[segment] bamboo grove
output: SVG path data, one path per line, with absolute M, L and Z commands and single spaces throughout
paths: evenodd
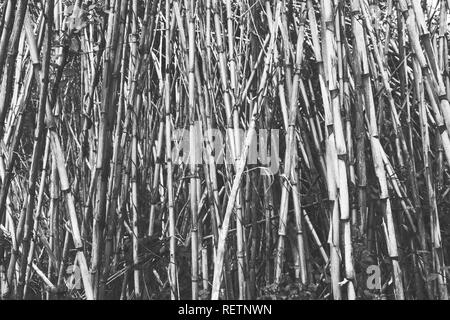
M 41 0 L 0 0 L 0 299 L 350 299 L 448 299 L 448 264 L 450 260 L 450 85 L 448 39 L 449 0 L 124 0 L 84 1 Z M 215 147 L 223 137 L 223 147 Z

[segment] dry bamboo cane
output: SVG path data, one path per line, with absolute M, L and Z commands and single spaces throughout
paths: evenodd
M 302 97 L 305 104 L 305 110 L 313 140 L 314 146 L 315 146 L 315 150 L 319 156 L 320 166 L 321 173 L 325 176 L 326 168 L 323 154 L 321 146 L 322 140 L 321 135 L 321 131 L 320 126 L 317 125 L 318 121 L 317 113 L 313 111 L 313 110 L 308 97 L 303 79 L 300 79 L 300 88 Z M 314 112 L 316 114 L 314 117 Z
M 198 261 L 199 257 L 198 235 L 198 213 L 199 207 L 197 195 L 198 174 L 197 169 L 197 165 L 199 160 L 198 155 L 197 143 L 199 136 L 198 128 L 196 124 L 195 99 L 195 54 L 195 32 L 194 1 L 186 1 L 188 28 L 188 63 L 187 67 L 189 86 L 188 98 L 189 112 L 189 142 L 190 176 L 191 174 L 189 192 L 190 196 L 191 222 L 191 272 L 192 294 L 192 300 L 198 300 Z
M 241 139 L 239 131 L 239 109 L 240 105 L 236 104 L 236 72 L 236 67 L 234 43 L 235 39 L 234 37 L 233 18 L 233 13 L 231 7 L 231 0 L 226 0 L 227 27 L 230 74 L 230 94 L 233 107 L 233 131 L 235 147 L 234 162 L 236 163 L 241 147 Z M 236 215 L 236 233 L 237 249 L 238 271 L 239 300 L 243 300 L 246 299 L 247 284 L 247 272 L 246 253 L 244 241 L 245 241 L 245 236 L 243 226 L 243 222 L 242 197 L 241 191 L 239 189 L 235 205 Z
M 200 85 L 197 86 L 200 106 L 200 113 L 202 117 L 202 126 L 203 132 L 202 136 L 205 144 L 206 154 L 204 154 L 206 165 L 204 166 L 205 170 L 205 177 L 208 193 L 210 200 L 210 214 L 212 227 L 214 250 L 217 244 L 218 232 L 218 226 L 221 220 L 219 210 L 219 195 L 217 181 L 216 157 L 220 151 L 217 147 L 221 145 L 222 141 L 213 142 L 213 131 L 211 122 L 210 105 L 210 88 L 208 76 L 206 80 L 206 85 L 203 86 L 203 91 Z M 196 68 L 195 72 L 197 83 L 201 84 L 198 61 L 196 58 Z M 215 138 L 219 140 L 221 136 L 219 135 L 214 135 Z
M 400 265 L 399 267 L 396 235 L 395 231 L 387 185 L 386 173 L 381 156 L 381 146 L 378 139 L 378 131 L 377 129 L 372 90 L 369 81 L 368 75 L 364 75 L 363 79 L 365 94 L 365 104 L 368 110 L 370 127 L 370 140 L 375 170 L 380 186 L 380 200 L 382 201 L 383 217 L 386 221 L 382 221 L 386 224 L 386 237 L 388 245 L 388 249 L 392 264 L 395 284 L 395 292 L 396 298 L 402 300 L 404 299 L 403 286 Z
M 228 74 L 226 66 L 226 59 L 225 55 L 226 49 L 223 43 L 219 17 L 219 6 L 217 0 L 213 0 L 214 22 L 219 58 L 219 64 L 222 87 L 224 92 L 223 96 L 226 114 L 227 128 L 227 139 L 229 139 L 231 154 L 236 172 L 237 168 L 237 159 L 240 153 L 241 145 L 239 130 L 239 122 L 238 105 L 235 105 L 234 91 L 235 87 L 235 65 L 233 45 L 234 41 L 232 41 L 233 35 L 231 16 L 232 13 L 229 1 L 226 2 L 228 19 L 228 33 L 230 57 L 230 80 L 231 88 L 229 88 L 228 81 Z M 239 299 L 244 299 L 245 292 L 244 263 L 244 258 L 242 226 L 242 217 L 241 194 L 239 188 L 236 200 L 236 219 L 237 229 L 237 249 L 238 267 Z
M 160 172 L 161 168 L 161 161 L 158 159 L 161 159 L 163 150 L 162 148 L 163 144 L 164 126 L 164 122 L 161 121 L 159 128 L 157 142 L 156 150 L 156 154 L 155 158 L 156 158 L 155 168 L 153 176 L 154 178 L 152 187 L 153 193 L 151 201 L 150 213 L 149 214 L 149 219 L 148 236 L 152 236 L 154 233 L 154 225 L 157 206 L 157 195 L 156 191 L 158 190 Z
M 109 179 L 106 209 L 106 237 L 103 263 L 103 268 L 99 283 L 99 299 L 105 299 L 106 281 L 110 271 L 110 262 L 111 256 L 114 250 L 114 233 L 116 229 L 116 211 L 118 192 L 120 183 L 122 176 L 119 171 L 124 157 L 120 150 L 124 150 L 121 144 L 121 121 L 124 108 L 124 94 L 125 62 L 123 58 L 125 55 L 127 47 L 125 44 L 128 34 L 129 15 L 128 14 L 128 1 L 122 1 L 121 6 L 121 24 L 119 34 L 123 35 L 119 42 L 117 49 L 118 53 L 115 68 L 116 71 L 120 64 L 121 76 L 120 81 L 119 104 L 116 116 L 116 125 L 114 133 L 113 151 L 111 167 L 112 172 Z
M 213 0 L 213 7 L 209 10 L 213 11 L 214 18 L 214 22 L 216 37 L 217 49 L 219 57 L 219 67 L 223 92 L 223 96 L 226 114 L 227 128 L 232 128 L 232 107 L 231 96 L 228 87 L 228 81 L 226 63 L 225 50 L 222 39 L 222 34 L 220 26 L 220 22 L 218 2 L 217 0 Z M 234 133 L 226 137 L 230 139 L 231 155 L 234 160 L 237 153 L 235 149 L 236 146 Z
M 450 79 L 448 75 L 448 59 L 446 59 L 448 52 L 448 41 L 445 35 L 448 30 L 448 23 L 447 19 L 448 5 L 449 4 L 442 0 L 440 9 L 441 11 L 440 15 L 439 34 L 439 55 L 438 60 L 440 73 L 442 74 L 445 81 L 446 88 L 447 94 L 447 99 L 449 99 L 450 93 L 449 88 L 450 90 Z
M 51 225 L 50 242 L 50 248 L 53 255 L 54 253 L 54 258 L 49 252 L 48 267 L 48 276 L 50 280 L 54 279 L 52 270 L 58 272 L 60 255 L 60 249 L 59 245 L 60 241 L 60 237 L 59 226 L 61 218 L 59 214 L 59 208 L 58 204 L 59 200 L 59 187 L 57 183 L 58 179 L 57 174 L 56 162 L 52 161 L 51 166 L 51 188 L 50 193 L 51 201 L 49 209 L 50 221 Z M 40 189 L 38 207 L 39 211 L 36 211 L 39 213 L 41 209 L 40 205 L 42 205 L 42 201 L 43 193 Z M 46 147 L 45 154 L 49 153 L 49 139 L 47 139 L 46 143 Z M 24 298 L 26 293 L 24 290 Z M 50 299 L 50 293 L 48 298 Z M 38 220 L 37 218 L 34 219 Z
M 166 156 L 167 178 L 166 187 L 167 185 L 167 201 L 168 213 L 169 233 L 170 243 L 169 280 L 171 288 L 171 299 L 173 300 L 178 299 L 178 292 L 177 269 L 175 256 L 176 252 L 175 221 L 174 203 L 173 194 L 173 166 L 171 153 L 172 131 L 171 98 L 171 78 L 170 74 L 171 64 L 171 48 L 170 37 L 171 33 L 170 20 L 171 13 L 170 8 L 170 2 L 166 0 L 165 9 L 165 44 L 166 48 L 165 61 L 165 150 Z
M 11 143 L 10 152 L 8 158 L 7 166 L 4 178 L 2 182 L 0 193 L 0 221 L 2 221 L 2 212 L 4 212 L 11 180 L 11 176 L 17 157 L 16 151 L 20 140 L 20 135 L 22 130 L 23 116 L 23 111 L 30 97 L 31 92 L 30 87 L 33 76 L 33 72 L 30 66 L 24 80 L 24 84 L 22 88 L 23 92 L 19 104 L 20 105 L 18 118 L 16 126 L 16 132 Z
M 14 20 L 16 13 L 16 8 L 17 0 L 11 0 L 7 2 L 6 9 L 4 13 L 4 23 L 2 27 L 2 32 L 0 40 L 0 74 L 3 74 L 3 69 L 5 62 L 7 58 L 8 45 L 11 35 L 11 31 L 13 27 L 15 20 Z
M 3 175 L 2 180 L 2 185 L 0 197 L 0 200 L 3 205 L 0 209 L 2 212 L 5 211 L 5 205 L 7 201 L 8 190 L 11 182 L 11 174 L 17 158 L 16 150 L 20 140 L 21 134 L 23 127 L 23 115 L 22 113 L 26 103 L 28 101 L 30 94 L 29 88 L 31 82 L 32 72 L 29 68 L 23 89 L 26 91 L 21 95 L 22 98 L 20 103 L 21 107 L 20 108 L 21 110 L 17 121 L 17 125 L 11 145 L 9 154 L 7 158 L 7 167 Z M 15 255 L 10 257 L 15 260 Z
M 211 299 L 214 300 L 219 300 L 219 293 L 222 280 L 223 265 L 224 259 L 226 238 L 228 233 L 229 220 L 233 210 L 244 170 L 250 146 L 252 142 L 255 131 L 256 121 L 258 117 L 262 103 L 263 97 L 261 93 L 252 111 L 252 117 L 244 141 L 243 147 L 237 163 L 236 164 L 236 172 L 230 193 L 224 217 L 219 235 L 219 239 L 215 258 L 213 282 L 212 288 Z M 278 23 L 277 22 L 271 31 L 271 38 L 262 77 L 260 81 L 259 92 L 263 92 L 266 87 L 267 74 L 269 70 L 269 65 L 273 55 L 274 46 L 276 35 L 278 31 Z
M 341 300 L 340 279 L 340 261 L 339 236 L 339 217 L 338 184 L 338 161 L 335 138 L 334 129 L 333 109 L 330 105 L 331 100 L 329 87 L 327 89 L 326 80 L 332 90 L 330 91 L 336 91 L 336 84 L 334 80 L 337 75 L 330 71 L 331 56 L 325 49 L 329 47 L 320 48 L 317 25 L 314 9 L 311 1 L 308 1 L 308 12 L 313 44 L 314 52 L 316 60 L 319 66 L 319 80 L 324 108 L 325 114 L 325 128 L 326 134 L 325 143 L 326 181 L 327 179 L 328 199 L 330 202 L 330 226 L 328 240 L 330 247 L 330 263 L 331 283 L 333 298 L 337 300 Z M 329 27 L 332 29 L 324 35 L 325 43 L 333 41 L 334 33 L 334 22 L 331 16 L 332 12 L 331 3 L 322 1 L 321 4 L 326 10 L 322 16 L 322 30 Z M 322 58 L 322 50 L 323 50 L 326 57 Z M 336 97 L 336 92 L 335 92 L 335 100 L 338 104 Z
M 10 136 L 11 131 L 8 129 L 15 126 L 10 124 L 16 120 L 16 115 L 19 107 L 18 102 L 18 96 L 20 92 L 21 85 L 20 84 L 22 69 L 24 62 L 24 57 L 28 54 L 29 50 L 25 46 L 25 32 L 22 32 L 20 37 L 16 62 L 15 72 L 14 76 L 13 93 L 11 101 L 11 109 L 7 116 L 5 120 L 5 126 L 6 130 L 4 135 L 5 141 L 8 141 Z
M 354 67 L 355 75 L 355 87 L 357 94 L 355 109 L 356 109 L 356 156 L 357 166 L 358 188 L 359 225 L 359 233 L 362 235 L 366 234 L 367 208 L 367 196 L 366 192 L 367 186 L 366 160 L 365 151 L 365 139 L 364 116 L 364 112 L 363 101 L 361 72 L 358 59 L 355 59 Z M 352 24 L 354 29 L 358 23 L 354 14 L 352 17 Z M 355 40 L 354 42 L 354 47 L 357 45 Z M 355 3 L 358 1 L 354 1 L 351 3 Z M 355 53 L 359 51 L 356 49 Z
M 426 179 L 426 183 L 431 211 L 430 214 L 430 224 L 433 250 L 432 253 L 438 262 L 442 257 L 438 257 L 438 252 L 441 247 L 441 239 L 437 206 L 435 192 L 430 171 L 430 161 L 429 157 L 430 151 L 430 144 L 426 111 L 424 101 L 424 89 L 423 82 L 419 80 L 422 78 L 421 71 L 416 61 L 415 64 L 415 87 L 418 98 L 419 109 L 422 141 L 423 148 L 424 174 Z M 442 277 L 441 264 L 439 263 L 436 267 L 436 272 L 438 275 L 439 290 L 441 299 L 448 300 L 448 295 L 445 277 Z
M 416 22 L 417 13 L 421 16 L 422 14 L 421 9 L 416 7 L 408 9 L 404 0 L 400 0 L 399 10 L 404 15 L 412 48 L 427 80 L 434 93 L 440 99 L 440 109 L 448 131 L 450 128 L 450 106 L 445 93 L 445 87 L 440 73 L 432 72 L 437 68 L 434 63 L 436 63 L 433 51 L 429 44 L 429 35 L 427 29 L 423 27 L 424 24 L 423 19 L 418 18 L 422 27 L 419 31 Z M 423 40 L 425 48 L 425 55 L 422 49 L 420 42 L 420 40 Z M 419 32 L 423 34 L 419 39 Z M 430 64 L 427 63 L 426 56 L 429 60 Z
M 352 217 L 350 213 L 350 203 L 348 185 L 348 169 L 351 174 L 351 168 L 348 168 L 348 154 L 353 151 L 348 149 L 348 141 L 345 141 L 345 137 L 341 114 L 341 106 L 345 106 L 343 75 L 344 71 L 343 60 L 346 57 L 343 55 L 341 42 L 342 32 L 346 29 L 341 25 L 342 19 L 342 13 L 339 7 L 339 2 L 335 1 L 335 6 L 337 9 L 335 20 L 335 28 L 334 30 L 336 42 L 336 50 L 334 53 L 337 58 L 337 69 L 339 85 L 339 97 L 337 98 L 334 92 L 331 93 L 333 104 L 333 109 L 334 127 L 336 134 L 336 144 L 338 156 L 338 161 L 339 183 L 338 187 L 339 191 L 340 219 L 343 226 L 344 265 L 345 269 L 345 279 L 349 281 L 347 284 L 347 299 L 356 300 L 355 284 L 355 273 L 353 263 L 353 253 L 351 231 L 351 221 Z M 336 63 L 332 67 L 336 69 Z M 330 50 L 327 47 L 327 52 Z
M 318 285 L 317 271 L 331 274 L 331 284 L 319 298 L 356 299 L 352 253 L 362 267 L 377 263 L 384 268 L 386 253 L 392 266 L 379 293 L 382 297 L 394 290 L 395 298 L 446 299 L 448 295 L 445 275 L 445 233 L 447 221 L 442 215 L 449 189 L 444 185 L 448 175 L 444 161 L 450 159 L 450 123 L 447 30 L 448 1 L 442 1 L 429 10 L 419 0 L 386 1 L 385 5 L 366 0 L 245 3 L 229 1 L 107 1 L 107 13 L 98 21 L 102 6 L 86 7 L 78 0 L 73 7 L 56 2 L 49 30 L 46 4 L 31 5 L 26 11 L 22 28 L 12 29 L 19 21 L 20 1 L 9 0 L 0 7 L 0 67 L 4 81 L 10 79 L 9 90 L 0 89 L 11 96 L 5 108 L 0 164 L 1 187 L 0 196 L 0 241 L 11 242 L 12 258 L 0 245 L 0 277 L 13 279 L 9 285 L 0 279 L 0 293 L 10 290 L 21 298 L 32 297 L 34 278 L 40 282 L 42 299 L 62 298 L 66 262 L 81 267 L 84 291 L 79 295 L 87 299 L 159 297 L 170 287 L 172 298 L 204 298 L 211 288 L 211 298 L 257 298 L 272 281 L 288 280 L 286 261 L 294 262 L 293 276 L 298 283 Z M 256 151 L 252 142 L 257 127 L 269 128 L 278 125 L 286 130 L 286 142 L 282 141 L 284 168 L 279 182 L 246 159 Z M 34 123 L 33 95 L 43 91 L 44 65 L 40 66 L 40 46 L 47 46 L 48 34 L 56 31 L 62 42 L 52 52 L 48 83 L 54 85 L 45 98 L 39 97 L 38 106 L 46 113 L 47 145 L 43 155 L 26 133 Z M 173 152 L 172 145 L 178 126 L 191 135 L 189 165 Z M 227 132 L 230 154 L 217 149 L 218 132 Z M 5 48 L 15 43 L 12 33 L 18 35 L 17 55 L 12 64 Z M 277 154 L 277 146 L 267 144 L 266 135 L 259 133 L 259 144 Z M 92 249 L 93 282 L 83 251 Z M 277 255 L 273 255 L 273 234 L 280 230 Z M 191 257 L 186 261 L 174 259 L 190 246 Z M 150 255 L 144 247 L 158 243 L 159 255 Z M 51 167 L 35 168 L 52 156 Z M 303 30 L 302 51 L 295 47 Z M 240 136 L 241 128 L 251 128 L 245 137 Z M 153 236 L 140 240 L 144 229 Z M 205 150 L 201 158 L 198 152 L 198 141 Z M 11 266 L 7 275 L 1 268 L 7 263 Z M 64 244 L 57 231 L 65 229 Z M 143 205 L 151 196 L 149 212 Z M 161 277 L 161 267 L 167 269 L 167 277 Z M 224 153 L 225 167 L 218 163 Z M 54 193 L 60 184 L 61 198 Z M 38 195 L 26 191 L 33 186 Z M 81 118 L 80 106 L 88 116 Z M 298 65 L 298 55 L 306 55 Z M 323 246 L 328 234 L 328 250 Z M 363 298 L 368 290 L 357 292 Z M 102 172 L 97 169 L 100 156 Z
M 255 209 L 252 204 L 252 198 L 255 198 L 254 194 L 252 191 L 252 179 L 256 176 L 250 171 L 245 187 L 245 215 L 250 216 L 251 222 L 251 228 L 249 232 L 249 240 L 250 244 L 249 253 L 250 258 L 248 262 L 248 288 L 247 295 L 250 299 L 254 299 L 256 296 L 256 270 L 257 240 L 257 214 Z M 244 236 L 246 231 L 244 228 Z
M 48 160 L 50 141 L 47 134 L 47 136 L 44 153 L 43 154 L 43 162 L 44 164 L 42 168 L 41 177 L 41 181 L 39 187 L 38 199 L 38 203 L 36 207 L 36 213 L 34 217 L 34 223 L 32 233 L 33 231 L 30 248 L 27 258 L 27 267 L 24 282 L 23 299 L 26 299 L 27 292 L 29 279 L 30 279 L 31 267 L 33 261 L 34 251 L 35 246 L 38 238 L 37 236 L 41 211 L 43 195 L 46 173 L 46 164 Z M 49 259 L 51 262 L 51 257 L 49 254 Z M 48 264 L 51 265 L 51 263 Z
M 134 284 L 134 294 L 137 299 L 140 299 L 141 295 L 141 288 L 140 281 L 141 273 L 139 269 L 139 228 L 138 219 L 139 215 L 138 196 L 137 174 L 139 165 L 138 160 L 138 120 L 142 103 L 142 96 L 141 92 L 136 92 L 135 89 L 131 93 L 129 109 L 131 107 L 131 122 L 132 126 L 131 149 L 131 193 L 132 221 L 132 252 L 134 268 L 133 274 Z M 138 68 L 137 25 L 137 0 L 132 1 L 132 9 L 129 13 L 133 15 L 132 22 L 132 33 L 134 38 L 132 42 L 131 47 L 130 73 L 133 80 L 132 89 L 136 88 L 137 75 L 139 72 Z
M 362 22 L 355 19 L 353 32 L 357 44 L 356 48 L 359 61 L 361 64 L 361 74 L 364 91 L 364 102 L 368 114 L 369 122 L 370 141 L 375 171 L 380 187 L 380 199 L 382 203 L 384 223 L 386 224 L 386 238 L 388 246 L 388 251 L 391 258 L 395 284 L 395 294 L 397 299 L 404 299 L 402 278 L 398 260 L 397 243 L 389 196 L 387 187 L 386 174 L 381 155 L 378 137 L 378 130 L 374 106 L 372 88 L 370 84 L 368 58 L 364 42 L 365 36 L 365 32 L 362 26 Z M 360 13 L 361 7 L 354 2 L 353 15 Z
M 398 15 L 399 27 L 399 49 L 400 57 L 402 61 L 402 65 L 400 69 L 400 81 L 402 88 L 402 93 L 401 91 L 402 98 L 406 99 L 407 115 L 407 121 L 409 133 L 409 149 L 414 151 L 413 140 L 413 129 L 411 121 L 411 105 L 409 97 L 406 93 L 406 87 L 409 82 L 407 70 L 405 65 L 407 62 L 405 54 L 405 29 L 402 15 Z M 414 157 L 411 157 L 410 180 L 413 201 L 415 210 L 417 214 L 417 221 L 419 236 L 419 242 L 422 249 L 426 249 L 425 230 L 425 226 L 424 224 L 418 185 L 417 181 L 416 164 Z M 428 257 L 424 256 L 424 267 L 423 269 L 425 277 L 428 277 Z M 418 288 L 423 281 L 417 275 L 416 288 Z M 429 296 L 431 293 L 430 286 L 428 282 L 426 286 Z M 440 114 L 439 110 L 437 114 Z
M 133 252 L 134 274 L 134 294 L 138 300 L 141 296 L 141 292 L 140 281 L 141 273 L 139 269 L 139 246 L 138 242 L 139 238 L 139 226 L 138 219 L 139 215 L 138 198 L 137 173 L 138 169 L 138 156 L 137 158 L 138 139 L 137 134 L 138 120 L 137 120 L 142 102 L 142 94 L 137 94 L 135 105 L 132 112 L 132 126 L 131 157 L 131 180 L 130 180 L 132 189 L 131 194 L 132 218 Z
M 433 89 L 433 93 L 430 95 L 430 99 L 434 94 L 440 99 L 440 107 L 448 132 L 449 125 L 448 100 L 445 93 L 445 88 L 442 76 L 437 70 L 437 62 L 431 45 L 429 33 L 424 21 L 422 9 L 414 1 L 408 11 L 408 8 L 405 1 L 400 1 L 399 10 L 404 16 L 407 22 L 408 33 L 410 37 L 412 46 L 418 62 L 423 70 L 425 77 L 425 81 L 427 88 Z M 448 148 L 446 145 L 447 136 L 441 133 L 443 140 L 442 140 L 445 153 L 448 156 Z M 425 48 L 425 53 L 428 59 L 429 65 L 421 48 L 420 42 L 421 40 Z M 444 262 L 441 260 L 440 265 Z
M 403 166 L 404 162 L 401 150 L 405 156 L 407 160 L 407 166 L 411 174 L 411 170 L 412 166 L 409 153 L 403 133 L 402 129 L 397 127 L 400 127 L 399 117 L 396 110 L 391 88 L 385 66 L 388 63 L 383 63 L 380 53 L 378 49 L 378 46 L 374 45 L 373 48 L 373 52 L 375 56 L 376 63 L 378 64 L 382 80 L 382 83 L 388 99 L 391 110 L 392 118 L 393 130 L 394 128 L 395 142 L 397 151 L 397 155 L 400 165 Z M 367 9 L 364 0 L 361 0 L 361 6 L 363 14 L 364 22 L 365 27 L 366 25 L 367 32 L 372 43 L 375 44 L 376 42 L 373 32 L 373 27 L 370 21 L 366 12 Z
M 23 295 L 23 291 L 28 255 L 30 246 L 33 215 L 35 194 L 36 183 L 38 171 L 38 162 L 43 153 L 43 146 L 45 135 L 44 121 L 45 119 L 45 110 L 48 92 L 49 80 L 49 70 L 52 30 L 51 25 L 53 10 L 53 1 L 47 3 L 47 31 L 45 35 L 42 69 L 40 76 L 40 84 L 39 107 L 36 121 L 37 125 L 34 136 L 35 142 L 33 146 L 33 152 L 30 172 L 28 182 L 28 194 L 26 202 L 27 206 L 22 209 L 20 221 L 16 231 L 18 244 L 22 244 L 22 256 L 20 264 L 18 283 L 16 291 L 16 295 L 18 299 L 22 299 Z M 10 278 L 15 267 L 15 259 L 10 259 L 10 266 L 8 272 Z M 11 277 L 8 282 L 11 284 Z
M 300 275 L 296 277 L 300 279 L 302 284 L 306 285 L 308 282 L 308 274 L 305 253 L 304 237 L 303 226 L 303 221 L 301 211 L 301 202 L 299 189 L 299 179 L 296 177 L 300 177 L 299 168 L 299 159 L 294 162 L 298 164 L 294 167 L 292 167 L 292 176 L 294 176 L 294 179 L 292 179 L 292 191 L 294 204 L 295 216 L 296 227 L 297 237 L 297 246 L 299 261 L 299 271 Z M 296 157 L 298 155 L 293 155 Z
M 83 283 L 87 299 L 92 300 L 93 296 L 90 277 L 85 256 L 83 252 L 83 247 L 74 201 L 70 188 L 66 166 L 61 145 L 60 139 L 56 130 L 56 125 L 50 103 L 47 97 L 46 108 L 46 122 L 49 130 L 50 138 L 50 142 L 52 153 L 57 163 L 58 173 L 61 187 L 61 191 L 64 195 L 66 199 L 66 203 L 69 214 L 72 231 L 72 236 L 75 247 L 78 250 L 77 255 L 81 271 Z M 27 33 L 27 41 L 31 50 L 30 53 L 33 58 L 33 63 L 36 67 L 37 76 L 41 73 L 39 61 L 37 59 L 38 55 L 37 52 L 33 52 L 37 47 L 35 38 L 32 33 Z
M 2 75 L 2 82 L 0 90 L 0 138 L 3 137 L 4 131 L 4 122 L 11 102 L 13 91 L 12 87 L 14 82 L 13 80 L 18 48 L 27 7 L 28 1 L 24 0 L 20 0 L 17 6 L 16 17 L 11 33 L 9 46 L 5 61 L 5 69 Z M 0 65 L 0 71 L 2 70 L 2 66 Z M 0 64 L 2 63 L 0 56 Z
M 7 2 L 6 9 L 4 13 L 4 22 L 3 26 L 0 41 L 0 74 L 3 74 L 3 69 L 7 54 L 9 39 L 11 35 L 11 31 L 13 27 L 16 10 L 16 6 L 17 0 L 8 0 Z
M 297 37 L 296 52 L 294 74 L 292 89 L 292 96 L 290 100 L 290 104 L 288 120 L 288 124 L 287 145 L 284 162 L 285 166 L 284 171 L 283 191 L 282 191 L 280 207 L 280 219 L 279 223 L 277 256 L 275 264 L 275 283 L 279 283 L 282 275 L 282 260 L 284 256 L 284 239 L 286 235 L 286 230 L 288 206 L 288 199 L 290 191 L 290 187 L 289 187 L 292 168 L 293 152 L 295 145 L 295 129 L 297 114 L 297 102 L 299 90 L 300 67 L 303 59 L 303 49 L 306 14 L 306 3 L 303 3 L 301 9 L 301 19 Z
M 110 3 L 108 19 L 108 27 L 106 35 L 106 47 L 103 53 L 102 96 L 101 106 L 99 107 L 100 121 L 98 132 L 98 150 L 96 156 L 94 177 L 92 180 L 92 187 L 96 182 L 96 201 L 93 216 L 92 231 L 93 229 L 92 239 L 91 262 L 92 285 L 94 292 L 94 297 L 98 299 L 98 294 L 101 266 L 101 259 L 104 245 L 103 236 L 105 223 L 107 186 L 108 182 L 111 137 L 110 137 L 113 112 L 110 107 L 115 98 L 115 94 L 116 81 L 112 74 L 115 61 L 119 25 L 120 1 L 115 1 Z

